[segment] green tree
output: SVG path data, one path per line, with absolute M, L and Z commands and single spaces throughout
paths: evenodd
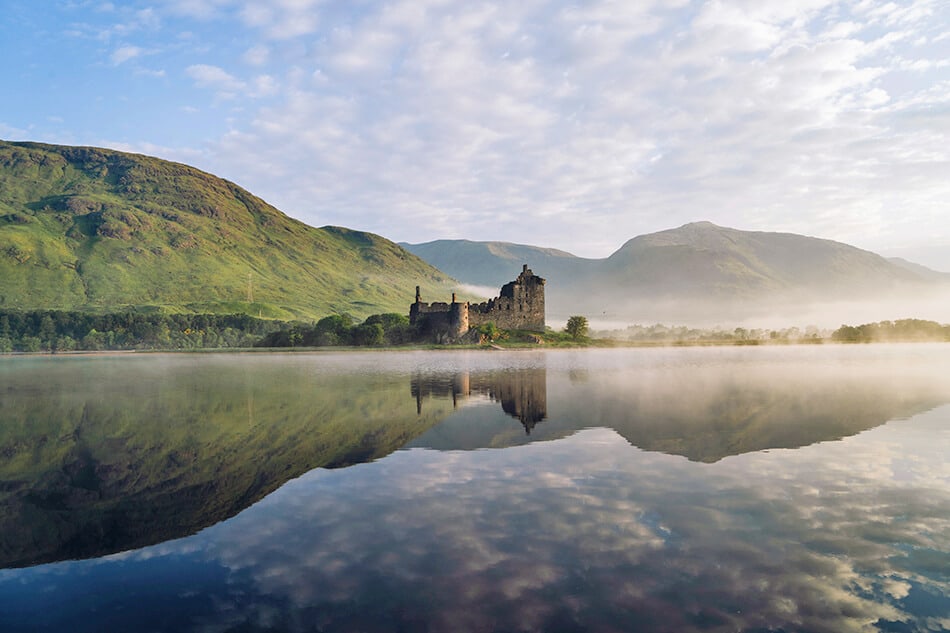
M 294 347 L 301 343 L 303 339 L 303 336 L 299 330 L 295 329 L 288 334 L 288 339 L 291 347 Z
M 575 340 L 583 338 L 587 336 L 589 330 L 589 326 L 587 318 L 583 316 L 576 315 L 570 317 L 568 320 L 564 331 L 568 334 Z
M 365 320 L 363 325 L 369 325 L 378 324 L 383 328 L 384 334 L 384 343 L 390 345 L 397 345 L 410 342 L 412 338 L 412 332 L 408 317 L 404 315 L 396 313 L 386 313 L 382 314 L 372 315 Z
M 57 352 L 71 351 L 76 349 L 76 341 L 72 337 L 68 336 L 61 336 L 57 337 L 54 343 L 53 350 Z
M 36 352 L 42 350 L 42 342 L 39 337 L 31 336 L 23 336 L 20 341 L 20 348 L 26 352 Z
M 382 345 L 384 341 L 384 328 L 379 322 L 374 323 L 364 323 L 354 328 L 352 334 L 354 345 L 371 346 Z
M 332 315 L 320 319 L 306 338 L 305 343 L 309 345 L 328 346 L 345 344 L 348 340 L 351 321 L 349 317 L 344 315 Z
M 38 332 L 38 336 L 44 349 L 51 350 L 54 348 L 55 344 L 56 329 L 53 320 L 49 314 L 46 314 L 41 318 Z
M 105 346 L 105 335 L 99 332 L 94 327 L 82 339 L 81 345 L 83 349 L 90 350 L 102 350 Z

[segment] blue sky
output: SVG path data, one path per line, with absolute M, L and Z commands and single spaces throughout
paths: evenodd
M 832 239 L 950 271 L 950 5 L 946 1 L 706 0 L 599 2 L 393 0 L 389 2 L 286 0 L 0 1 L 0 70 L 4 79 L 0 138 L 112 147 L 185 162 L 235 181 L 292 216 L 313 225 L 338 224 L 413 243 L 440 238 L 511 241 L 560 248 L 586 257 L 605 257 L 633 236 L 704 219 L 741 229 L 797 232 Z

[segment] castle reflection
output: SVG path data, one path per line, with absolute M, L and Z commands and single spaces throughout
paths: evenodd
M 475 373 L 464 371 L 448 374 L 429 374 L 420 372 L 411 376 L 411 392 L 416 401 L 417 413 L 422 414 L 424 400 L 434 397 L 451 397 L 454 407 L 458 407 L 466 400 L 475 396 L 488 396 L 492 401 L 500 403 L 505 413 L 521 422 L 526 434 L 530 434 L 533 428 L 547 417 L 546 368 L 532 368 L 497 372 Z

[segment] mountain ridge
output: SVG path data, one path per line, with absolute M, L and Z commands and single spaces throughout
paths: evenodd
M 190 166 L 141 155 L 99 148 L 0 141 L 0 280 L 0 307 L 11 309 L 78 309 L 105 311 L 134 307 L 176 311 L 238 312 L 284 318 L 346 313 L 358 318 L 385 311 L 404 311 L 417 284 L 433 295 L 448 294 L 458 283 L 391 241 L 375 234 L 338 227 L 314 228 L 287 215 L 235 184 Z
M 545 248 L 507 243 L 504 252 L 522 254 L 537 275 L 548 278 L 548 303 L 552 317 L 562 319 L 578 311 L 621 318 L 645 320 L 682 319 L 684 314 L 701 314 L 704 318 L 736 320 L 769 311 L 794 310 L 821 303 L 870 302 L 913 297 L 949 287 L 940 273 L 912 264 L 900 265 L 872 252 L 832 240 L 789 233 L 739 230 L 702 221 L 629 239 L 613 253 L 603 259 L 585 259 L 564 254 L 555 259 L 545 256 Z M 484 261 L 471 257 L 461 266 L 444 252 L 451 242 L 437 241 L 420 244 L 405 244 L 406 248 L 460 281 L 494 286 L 499 280 L 494 273 L 501 263 L 512 264 L 510 255 L 492 260 L 490 251 L 483 245 L 479 255 Z M 470 253 L 478 253 L 478 243 L 469 243 Z

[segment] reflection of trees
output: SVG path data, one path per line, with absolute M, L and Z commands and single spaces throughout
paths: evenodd
M 461 401 L 474 395 L 486 395 L 492 400 L 500 403 L 504 412 L 520 421 L 524 427 L 526 434 L 530 434 L 532 429 L 547 416 L 546 372 L 544 368 L 524 369 L 481 373 L 459 372 L 448 374 L 434 374 L 418 373 L 413 376 L 411 382 L 411 392 L 416 401 L 417 413 L 421 413 L 424 400 L 431 397 L 451 397 L 454 407 L 458 406 Z
M 419 416 L 404 396 L 404 378 L 392 375 L 312 374 L 310 366 L 270 362 L 266 359 L 164 358 L 128 359 L 65 359 L 53 362 L 16 359 L 16 370 L 0 372 L 0 568 L 105 554 L 184 536 L 236 514 L 295 477 L 317 467 L 340 467 L 384 457 L 442 420 L 450 409 L 442 404 L 432 405 L 426 415 Z

